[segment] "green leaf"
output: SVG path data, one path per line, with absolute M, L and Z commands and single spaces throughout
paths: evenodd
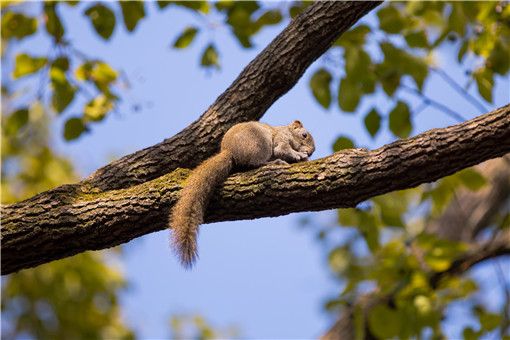
M 59 82 L 53 81 L 54 89 L 52 96 L 52 106 L 58 113 L 62 113 L 69 105 L 73 101 L 76 90 L 76 88 L 69 84 L 65 76 L 63 81 L 59 80 Z
M 218 59 L 218 55 L 215 48 L 213 44 L 210 44 L 206 49 L 203 54 L 201 60 L 201 65 L 205 67 L 209 67 L 214 66 L 219 69 L 220 67 Z
M 459 50 L 457 58 L 458 63 L 460 64 L 465 55 L 468 50 L 469 44 L 469 40 L 467 39 L 465 40 L 464 40 Z
M 382 222 L 387 226 L 397 227 L 404 228 L 404 225 L 402 221 L 402 217 L 407 211 L 407 205 L 405 201 L 395 193 L 385 195 L 376 197 L 375 196 L 372 200 L 376 205 L 378 211 Z
M 45 2 L 44 7 L 44 11 L 46 18 L 46 30 L 50 35 L 54 37 L 56 41 L 60 41 L 64 34 L 65 30 L 62 24 L 59 16 L 56 10 L 57 2 Z
M 493 330 L 502 324 L 502 317 L 499 315 L 488 313 L 482 313 L 480 316 L 480 323 L 483 331 L 489 331 Z
M 343 111 L 348 112 L 354 112 L 360 102 L 361 92 L 357 84 L 351 83 L 348 78 L 343 78 L 340 82 L 338 96 L 338 102 L 339 106 Z
M 298 2 L 293 2 L 293 5 L 289 7 L 289 14 L 292 19 L 294 18 L 306 8 L 312 1 L 300 1 Z
M 104 94 L 100 94 L 99 96 L 92 100 L 85 106 L 84 111 L 84 119 L 86 122 L 91 121 L 99 121 L 103 120 L 106 115 L 109 111 L 113 109 L 114 105 L 112 100 L 108 99 Z
M 184 31 L 176 40 L 173 45 L 173 47 L 178 48 L 185 48 L 189 46 L 198 32 L 198 29 L 194 27 L 189 27 L 184 30 Z
M 423 234 L 419 235 L 417 244 L 426 251 L 424 258 L 425 263 L 433 270 L 437 272 L 441 272 L 448 269 L 453 261 L 463 252 L 467 249 L 466 245 L 460 242 L 457 242 L 444 239 L 438 239 L 433 235 Z
M 77 79 L 82 80 L 90 80 L 93 67 L 94 66 L 92 62 L 86 61 L 88 62 L 83 63 L 80 67 L 78 67 L 75 73 Z
M 466 16 L 463 10 L 462 4 L 460 2 L 458 3 L 453 2 L 452 5 L 453 7 L 451 13 L 449 17 L 448 24 L 449 28 L 460 35 L 462 37 L 463 37 L 466 29 Z
M 275 25 L 281 22 L 282 18 L 283 18 L 281 14 L 278 10 L 271 10 L 266 12 L 258 18 L 255 24 L 259 26 L 271 25 Z
M 485 65 L 489 69 L 503 76 L 507 74 L 510 68 L 510 52 L 509 48 L 501 43 L 501 41 L 497 41 L 494 47 L 491 51 Z
M 144 1 L 119 1 L 120 6 L 121 5 L 124 22 L 126 27 L 129 32 L 132 32 L 136 27 L 139 20 L 145 17 L 144 5 Z
M 12 75 L 15 78 L 19 78 L 23 76 L 37 72 L 40 69 L 45 66 L 47 62 L 47 58 L 34 58 L 26 54 L 17 54 L 15 61 L 15 68 Z
M 163 9 L 167 5 L 162 3 L 169 3 L 173 4 L 193 10 L 202 12 L 203 13 L 208 13 L 210 9 L 209 4 L 207 1 L 191 1 L 187 0 L 189 1 L 158 1 L 158 6 Z M 162 8 L 161 5 L 165 5 Z
M 63 71 L 67 71 L 69 68 L 69 59 L 66 57 L 60 57 L 53 60 L 52 65 L 52 67 L 55 67 L 60 69 Z
M 368 26 L 364 25 L 360 25 L 351 29 L 346 32 L 335 42 L 333 46 L 342 46 L 347 49 L 352 47 L 361 48 L 365 44 L 366 40 L 366 35 L 372 31 Z
M 95 30 L 103 39 L 108 40 L 111 36 L 114 30 L 116 22 L 115 16 L 113 12 L 106 6 L 102 4 L 97 4 L 90 7 L 85 11 L 85 15 L 89 17 Z
M 400 81 L 402 74 L 400 70 L 396 67 L 392 65 L 386 60 L 382 63 L 375 66 L 375 72 L 386 94 L 390 97 L 392 97 L 396 90 L 400 85 Z
M 118 73 L 119 72 L 114 71 L 108 64 L 101 62 L 97 61 L 99 62 L 96 62 L 91 74 L 96 82 L 107 84 L 113 82 L 117 79 Z
M 338 138 L 333 145 L 333 151 L 336 152 L 337 152 L 344 149 L 351 149 L 355 147 L 354 144 L 351 139 L 342 136 Z
M 247 48 L 251 47 L 250 37 L 258 31 L 262 27 L 251 20 L 252 14 L 260 8 L 259 4 L 255 1 L 231 1 L 233 2 L 224 1 L 222 2 L 217 2 L 216 6 L 218 10 L 226 12 L 228 17 L 226 23 L 232 26 L 232 31 L 243 47 Z
M 352 47 L 345 50 L 344 58 L 346 62 L 345 67 L 346 74 L 348 78 L 355 79 L 358 77 L 365 77 L 368 72 L 369 68 L 372 63 L 370 56 L 362 48 Z
M 79 67 L 76 71 L 76 78 L 82 80 L 93 81 L 96 86 L 99 90 L 103 92 L 107 92 L 107 85 L 117 80 L 118 72 L 112 69 L 108 64 L 98 61 L 87 61 Z
M 7 11 L 6 14 L 2 13 L 1 26 L 1 37 L 7 39 L 12 38 L 16 38 L 19 40 L 27 36 L 34 34 L 37 30 L 37 19 L 27 17 L 20 13 L 15 13 L 11 11 Z
M 6 133 L 9 135 L 15 135 L 21 127 L 23 127 L 28 121 L 29 116 L 29 112 L 27 108 L 23 108 L 18 110 L 11 114 L 7 120 L 5 127 Z
M 358 226 L 357 226 L 364 238 L 370 251 L 373 253 L 377 251 L 380 247 L 379 242 L 379 232 L 374 214 L 368 213 L 364 211 L 359 210 L 358 212 L 360 219 Z
M 67 79 L 64 71 L 58 67 L 52 66 L 49 73 L 50 79 L 55 86 L 57 86 L 64 85 L 67 81 Z
M 156 1 L 157 5 L 158 5 L 159 9 L 163 9 L 167 7 L 167 6 L 172 4 L 174 2 L 172 1 L 167 1 L 169 0 L 162 1 L 158 1 L 160 0 Z
M 486 181 L 484 177 L 478 172 L 472 168 L 468 168 L 459 172 L 454 176 L 456 176 L 461 180 L 462 184 L 472 191 L 476 191 L 483 187 L 486 183 Z
M 370 312 L 368 318 L 368 323 L 371 333 L 377 337 L 381 339 L 391 339 L 397 337 L 399 333 L 402 326 L 400 317 L 397 311 L 391 308 L 386 305 L 376 305 Z
M 80 118 L 73 117 L 66 121 L 64 129 L 64 138 L 68 141 L 73 140 L 79 137 L 83 133 L 88 130 Z
M 475 331 L 470 327 L 468 327 L 463 330 L 463 338 L 466 340 L 475 340 L 479 339 L 479 337 Z
M 338 209 L 338 222 L 343 226 L 356 226 L 358 225 L 360 220 L 358 212 L 358 210 L 354 208 L 350 208 L 346 209 Z
M 410 111 L 408 106 L 405 102 L 398 101 L 396 107 L 390 112 L 389 117 L 389 127 L 392 133 L 396 136 L 400 138 L 408 138 L 412 130 L 412 124 L 410 120 Z
M 330 105 L 331 101 L 331 97 L 330 84 L 332 80 L 332 76 L 329 72 L 322 68 L 321 68 L 311 77 L 309 85 L 315 98 L 323 107 L 327 109 Z
M 473 50 L 476 54 L 484 57 L 488 57 L 493 49 L 495 45 L 496 41 L 496 37 L 491 34 L 491 33 L 487 31 L 483 31 L 481 34 L 477 35 L 474 43 Z
M 423 29 L 419 31 L 415 31 L 407 33 L 404 37 L 409 47 L 414 48 L 428 48 L 429 46 L 426 33 Z
M 49 72 L 50 78 L 54 86 L 65 86 L 68 81 L 67 80 L 65 73 L 69 68 L 69 62 L 68 58 L 64 57 L 59 57 L 52 62 L 52 65 Z
M 380 44 L 380 45 L 385 57 L 383 65 L 388 69 L 384 70 L 379 69 L 379 71 L 393 72 L 397 74 L 406 74 L 411 76 L 420 90 L 422 89 L 425 78 L 428 76 L 428 65 L 424 59 L 411 54 L 401 49 L 396 47 L 390 43 L 384 42 Z
M 453 190 L 449 186 L 449 181 L 443 181 L 438 184 L 436 188 L 435 188 L 429 192 L 431 199 L 432 197 L 433 209 L 434 212 L 441 212 L 445 209 L 446 205 L 450 200 L 453 194 Z
M 395 34 L 399 33 L 403 30 L 405 26 L 405 22 L 400 13 L 396 8 L 391 5 L 383 8 L 376 13 L 379 19 L 379 27 L 384 31 L 391 34 Z
M 365 126 L 371 137 L 375 137 L 380 128 L 380 125 L 381 117 L 378 112 L 374 107 L 370 112 L 366 115 L 364 120 Z
M 345 60 L 345 70 L 346 74 L 345 78 L 355 89 L 359 91 L 360 96 L 365 93 L 373 93 L 375 90 L 375 76 L 373 72 L 373 66 L 372 61 L 368 53 L 365 52 L 361 47 L 354 47 L 345 48 L 344 58 Z
M 478 89 L 479 94 L 488 102 L 492 103 L 492 93 L 494 82 L 493 72 L 486 68 L 481 68 L 474 73 L 474 75 Z

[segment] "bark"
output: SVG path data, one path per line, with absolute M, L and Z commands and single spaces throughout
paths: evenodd
M 151 147 L 135 152 L 101 168 L 81 182 L 104 191 L 129 187 L 158 177 L 174 170 L 178 167 L 193 168 L 218 150 L 222 135 L 232 126 L 243 121 L 259 120 L 268 108 L 280 97 L 294 86 L 308 67 L 319 57 L 347 30 L 363 16 L 379 5 L 383 1 L 356 1 L 352 2 L 328 1 L 318 1 L 310 5 L 302 12 L 248 65 L 231 85 L 206 111 L 200 118 L 175 136 Z
M 318 160 L 283 166 L 268 166 L 247 172 L 234 174 L 217 190 L 206 213 L 206 223 L 220 221 L 246 219 L 281 215 L 303 211 L 316 211 L 337 208 L 354 207 L 360 202 L 374 196 L 427 183 L 486 160 L 505 155 L 510 152 L 510 104 L 467 122 L 445 128 L 432 130 L 411 138 L 400 140 L 372 151 L 357 149 L 346 150 Z M 2 213 L 2 275 L 41 264 L 89 250 L 103 249 L 121 244 L 139 236 L 166 228 L 169 210 L 176 201 L 183 181 L 189 174 L 189 170 L 178 169 L 171 173 L 133 187 L 105 192 L 91 190 L 88 186 L 69 185 L 61 186 L 35 196 L 25 201 L 3 206 Z

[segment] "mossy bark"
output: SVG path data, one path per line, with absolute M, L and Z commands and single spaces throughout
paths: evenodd
M 510 152 L 510 104 L 499 109 L 463 123 L 445 128 L 431 130 L 411 138 L 400 140 L 372 151 L 357 149 L 345 150 L 321 159 L 289 165 L 272 165 L 230 176 L 222 186 L 216 190 L 205 216 L 205 223 L 283 215 L 295 212 L 354 207 L 360 202 L 375 196 L 433 181 L 489 159 L 505 155 Z M 184 180 L 191 170 L 177 169 L 171 173 L 132 187 L 104 192 L 83 183 L 61 186 L 35 196 L 22 202 L 2 206 L 2 275 L 79 253 L 88 250 L 97 250 L 115 246 L 142 235 L 166 228 L 170 210 L 177 199 Z

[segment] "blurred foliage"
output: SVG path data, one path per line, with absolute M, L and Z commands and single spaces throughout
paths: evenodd
M 40 339 L 134 339 L 134 333 L 126 326 L 121 318 L 120 308 L 117 294 L 121 290 L 126 288 L 126 283 L 120 271 L 113 266 L 104 264 L 104 252 L 87 252 L 73 257 L 43 265 L 33 269 L 27 269 L 2 279 L 2 339 L 10 339 L 30 337 Z M 112 259 L 112 252 L 108 251 L 108 260 Z
M 13 202 L 63 183 L 76 181 L 70 162 L 53 151 L 48 142 L 48 125 L 56 115 L 64 116 L 63 139 L 75 140 L 112 113 L 122 97 L 116 93 L 123 85 L 123 75 L 115 66 L 78 50 L 68 38 L 63 8 L 82 12 L 99 39 L 109 42 L 121 28 L 133 33 L 148 18 L 148 5 L 165 12 L 180 6 L 202 19 L 176 33 L 170 46 L 181 51 L 198 43 L 198 38 L 219 27 L 227 27 L 241 48 L 252 48 L 254 38 L 264 27 L 286 22 L 300 13 L 311 1 L 274 2 L 234 1 L 81 2 L 77 1 L 26 3 L 1 1 L 2 60 L 12 60 L 12 66 L 5 62 L 10 78 L 2 81 L 2 202 Z M 410 92 L 423 102 L 421 107 L 434 104 L 455 119 L 461 120 L 462 116 L 425 95 L 427 82 L 434 72 L 448 77 L 435 63 L 434 58 L 441 49 L 456 52 L 445 54 L 466 69 L 468 80 L 465 84 L 457 84 L 449 77 L 448 83 L 482 113 L 486 113 L 484 103 L 492 103 L 496 76 L 508 76 L 510 65 L 510 6 L 504 1 L 414 1 L 410 2 L 388 2 L 375 10 L 376 20 L 356 26 L 341 36 L 328 53 L 334 56 L 334 63 L 324 63 L 311 74 L 308 83 L 313 96 L 323 109 L 331 109 L 335 104 L 342 112 L 362 115 L 367 133 L 375 139 L 385 128 L 398 138 L 405 138 L 413 133 L 413 116 L 419 112 L 401 92 Z M 378 338 L 443 338 L 442 325 L 445 309 L 456 301 L 474 298 L 479 287 L 468 277 L 444 276 L 437 286 L 430 285 L 430 275 L 447 270 L 468 245 L 439 239 L 424 233 L 426 222 L 441 215 L 460 186 L 479 191 L 486 186 L 486 180 L 474 170 L 466 170 L 435 183 L 374 198 L 360 208 L 338 210 L 338 224 L 356 229 L 350 240 L 333 248 L 328 257 L 330 268 L 344 287 L 340 295 L 327 303 L 326 308 L 334 312 L 356 302 L 360 295 L 370 294 L 382 298 L 391 298 L 391 303 L 377 305 L 365 320 L 358 305 L 354 317 L 359 337 L 364 331 L 364 324 Z M 41 338 L 130 338 L 134 335 L 121 321 L 116 293 L 127 286 L 119 271 L 104 265 L 102 253 L 87 253 L 3 278 L 2 293 L 3 337 L 30 336 Z M 479 328 L 466 327 L 462 335 L 467 339 L 479 339 L 504 328 L 509 319 L 507 310 L 492 314 L 480 303 L 472 303 L 472 314 L 479 322 Z M 185 316 L 171 320 L 173 337 L 202 338 L 235 336 L 235 332 L 220 333 L 211 329 L 202 318 Z M 50 39 L 53 48 L 48 55 L 38 55 L 28 50 L 10 54 L 9 44 L 32 38 L 40 32 Z M 221 68 L 221 53 L 212 35 L 207 35 L 198 58 L 199 64 L 206 68 Z M 393 104 L 390 108 L 372 107 L 361 113 L 362 102 L 374 99 L 375 94 L 387 97 Z M 340 136 L 333 146 L 334 151 L 355 147 L 355 143 L 347 136 Z M 496 218 L 504 228 L 508 225 L 508 210 L 503 210 Z M 327 243 L 334 228 L 321 231 L 319 235 Z M 6 105 L 5 98 L 12 99 L 13 105 Z
M 199 340 L 206 339 L 237 339 L 241 338 L 239 331 L 235 327 L 231 327 L 224 329 L 213 328 L 204 318 L 198 315 L 180 315 L 178 316 L 173 316 L 170 321 L 170 326 L 171 334 L 170 338 L 175 339 L 195 339 Z
M 396 102 L 394 108 L 385 113 L 372 108 L 365 112 L 367 132 L 374 138 L 385 123 L 396 137 L 407 137 L 413 130 L 410 106 L 399 94 L 403 91 L 411 91 L 427 105 L 432 105 L 424 93 L 424 87 L 431 74 L 438 69 L 434 61 L 435 54 L 446 45 L 456 49 L 455 61 L 464 65 L 469 76 L 468 83 L 457 86 L 467 92 L 474 85 L 481 99 L 491 103 L 495 76 L 507 76 L 510 66 L 510 7 L 503 1 L 473 1 L 467 2 L 425 1 L 421 2 L 389 2 L 376 10 L 378 25 L 361 24 L 346 32 L 331 48 L 330 53 L 337 50 L 342 52 L 343 65 L 321 67 L 312 74 L 309 83 L 312 94 L 319 104 L 328 110 L 335 99 L 331 88 L 337 86 L 337 105 L 343 112 L 356 112 L 364 99 L 381 92 Z M 23 52 L 17 55 L 12 77 L 16 79 L 43 72 L 50 81 L 52 107 L 58 114 L 65 113 L 78 96 L 87 96 L 88 107 L 97 103 L 93 117 L 83 107 L 81 116 L 68 117 L 69 122 L 64 123 L 64 137 L 68 140 L 79 138 L 94 123 L 102 120 L 115 109 L 115 104 L 120 99 L 113 89 L 120 87 L 120 73 L 114 67 L 78 51 L 66 37 L 66 28 L 60 14 L 61 6 L 72 6 L 84 12 L 97 36 L 107 41 L 114 36 L 117 26 L 122 26 L 129 32 L 133 32 L 147 16 L 147 6 L 155 5 L 160 11 L 177 6 L 194 12 L 201 17 L 201 24 L 185 27 L 176 37 L 171 46 L 178 49 L 186 49 L 201 35 L 220 26 L 227 26 L 242 48 L 253 47 L 252 38 L 266 26 L 275 25 L 294 17 L 312 2 L 300 1 L 264 4 L 253 1 L 159 1 L 152 3 L 137 1 L 97 2 L 77 6 L 78 1 L 62 2 L 45 2 L 41 8 L 45 15 L 31 17 L 24 14 L 16 2 L 2 2 L 2 45 L 6 47 L 11 39 L 20 40 L 30 37 L 39 30 L 45 30 L 57 48 L 54 56 L 38 56 Z M 200 66 L 219 69 L 222 61 L 213 38 L 204 44 L 200 58 Z M 335 71 L 341 66 L 345 71 L 342 76 Z
M 2 277 L 1 303 L 2 317 L 2 339 L 28 338 L 49 339 L 101 339 L 105 338 L 126 339 L 134 338 L 134 333 L 124 323 L 121 316 L 117 293 L 126 288 L 126 282 L 118 265 L 109 264 L 113 259 L 120 256 L 120 251 L 104 251 L 102 252 L 88 252 Z M 53 118 L 40 102 L 33 102 L 29 107 L 17 110 L 9 115 L 4 113 L 10 109 L 9 104 L 16 94 L 3 91 L 2 96 L 1 137 L 1 156 L 2 160 L 1 191 L 2 203 L 10 203 L 24 199 L 61 184 L 74 182 L 78 179 L 69 160 L 53 151 L 49 142 L 49 127 Z
M 338 211 L 338 224 L 343 227 L 355 228 L 356 232 L 341 245 L 337 245 L 331 250 L 328 260 L 331 269 L 343 286 L 340 294 L 325 305 L 329 311 L 338 312 L 358 301 L 360 296 L 370 295 L 373 299 L 390 302 L 378 304 L 369 314 L 367 320 L 363 320 L 372 334 L 382 339 L 393 338 L 445 338 L 442 329 L 445 310 L 452 304 L 462 301 L 473 305 L 472 316 L 479 320 L 480 328 L 476 331 L 469 327 L 464 330 L 464 337 L 471 339 L 480 339 L 500 336 L 507 325 L 504 321 L 509 318 L 508 301 L 496 315 L 487 311 L 479 300 L 479 288 L 474 280 L 466 276 L 456 276 L 444 274 L 469 248 L 469 244 L 438 238 L 424 229 L 429 220 L 439 219 L 449 205 L 453 196 L 462 188 L 473 191 L 484 189 L 486 183 L 484 177 L 470 167 L 454 175 L 446 177 L 438 182 L 373 198 L 364 208 L 343 209 Z M 509 228 L 508 197 L 504 207 L 493 219 L 489 226 L 496 235 L 500 227 Z M 336 228 L 328 228 L 320 232 L 320 238 L 326 243 Z M 441 275 L 437 284 L 432 281 L 435 274 Z M 500 282 L 503 290 L 508 282 Z

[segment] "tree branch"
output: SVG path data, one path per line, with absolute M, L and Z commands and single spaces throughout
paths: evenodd
M 412 138 L 403 139 L 369 152 L 358 149 L 345 150 L 315 161 L 282 166 L 267 166 L 247 172 L 233 175 L 216 192 L 205 215 L 206 223 L 229 220 L 250 219 L 269 216 L 276 216 L 303 211 L 316 211 L 337 208 L 353 207 L 371 197 L 433 181 L 489 159 L 505 155 L 510 152 L 510 104 L 501 108 L 466 122 L 441 129 L 430 130 Z M 178 169 L 172 173 L 130 188 L 102 192 L 77 185 L 61 186 L 35 196 L 25 201 L 3 206 L 1 231 L 2 275 L 41 264 L 89 250 L 97 250 L 119 245 L 139 236 L 166 228 L 170 208 L 176 202 L 183 180 L 190 174 L 189 170 Z
M 465 272 L 478 263 L 500 256 L 510 254 L 510 245 L 509 240 L 510 234 L 507 230 L 500 235 L 497 240 L 487 242 L 481 245 L 475 246 L 458 257 L 447 270 L 433 274 L 430 279 L 430 284 L 433 289 L 436 289 L 442 278 L 451 275 L 458 275 Z
M 83 180 L 82 184 L 97 188 L 103 191 L 128 187 L 142 183 L 173 171 L 178 167 L 193 168 L 218 150 L 222 136 L 230 127 L 240 122 L 260 119 L 267 109 L 280 97 L 292 88 L 311 64 L 319 57 L 347 30 L 363 16 L 379 5 L 383 1 L 318 1 L 311 4 L 297 16 L 290 23 L 241 73 L 225 92 L 219 96 L 200 118 L 175 136 L 151 147 L 135 152 L 97 170 L 94 174 Z

